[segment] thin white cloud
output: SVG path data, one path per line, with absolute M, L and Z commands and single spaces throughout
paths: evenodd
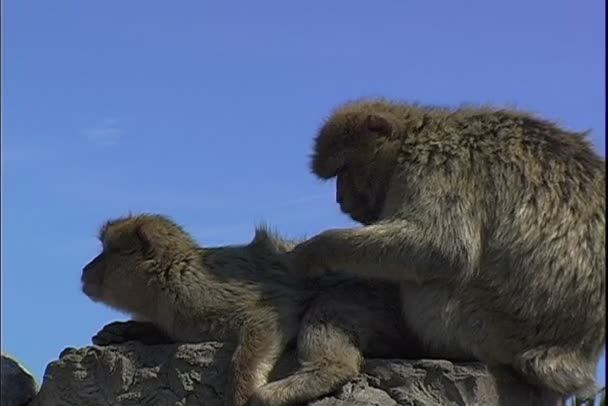
M 86 138 L 90 141 L 95 143 L 99 145 L 113 145 L 117 143 L 124 135 L 125 131 L 117 125 L 116 120 L 105 120 L 104 122 L 97 126 L 92 127 L 84 130 L 84 134 Z

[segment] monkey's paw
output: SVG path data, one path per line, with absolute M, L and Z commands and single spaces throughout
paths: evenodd
M 307 401 L 296 400 L 297 396 L 293 390 L 292 383 L 289 383 L 284 380 L 280 380 L 266 384 L 256 389 L 247 406 L 289 406 L 287 405 L 296 406 L 303 406 L 307 404 Z
M 101 346 L 105 346 L 123 343 L 129 341 L 138 341 L 144 344 L 151 345 L 168 343 L 172 341 L 155 326 L 150 323 L 145 322 L 131 321 L 119 322 L 113 322 L 103 327 L 92 339 L 93 344 Z
M 276 394 L 271 394 L 266 385 L 256 389 L 255 393 L 252 396 L 247 406 L 281 406 L 283 403 L 276 401 Z
M 325 262 L 323 253 L 324 251 L 323 247 L 318 244 L 314 237 L 313 238 L 298 245 L 290 252 L 287 255 L 289 261 L 297 274 L 313 278 L 321 276 L 332 270 L 330 268 Z

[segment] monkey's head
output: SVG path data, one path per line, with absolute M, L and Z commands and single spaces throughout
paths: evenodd
M 154 289 L 167 285 L 166 279 L 171 278 L 167 273 L 175 262 L 187 260 L 192 252 L 196 251 L 198 246 L 194 240 L 176 224 L 164 216 L 156 215 L 137 215 L 110 220 L 101 227 L 99 238 L 102 244 L 102 252 L 84 267 L 81 279 L 83 292 L 94 301 L 104 303 L 114 308 L 131 313 L 136 313 L 154 300 Z
M 391 176 L 396 165 L 400 144 L 400 118 L 393 104 L 381 100 L 367 102 L 363 101 L 346 104 L 333 113 L 319 131 L 314 143 L 314 149 L 311 159 L 311 171 L 321 179 L 336 178 L 336 200 L 343 212 L 355 220 L 364 224 L 371 224 L 378 220 L 383 207 Z

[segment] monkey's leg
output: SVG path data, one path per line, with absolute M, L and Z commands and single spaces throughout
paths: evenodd
M 295 329 L 288 320 L 282 322 L 275 319 L 262 320 L 257 318 L 246 321 L 241 330 L 239 341 L 231 360 L 224 402 L 225 406 L 245 406 L 257 388 L 267 383 L 268 377 L 289 341 L 295 334 Z
M 130 320 L 125 322 L 113 322 L 103 327 L 92 339 L 93 344 L 103 346 L 115 344 L 120 344 L 129 341 L 137 341 L 146 345 L 152 345 L 167 344 L 173 342 L 173 340 L 152 323 L 139 321 Z
M 360 347 L 368 338 L 367 330 L 358 328 L 361 324 L 353 325 L 352 319 L 358 316 L 347 310 L 352 310 L 352 306 L 348 309 L 340 308 L 340 304 L 330 300 L 321 300 L 305 315 L 298 339 L 298 355 L 302 366 L 293 374 L 285 378 L 260 387 L 253 396 L 250 406 L 281 406 L 310 401 L 333 392 L 357 376 L 360 372 L 363 362 L 363 358 Z

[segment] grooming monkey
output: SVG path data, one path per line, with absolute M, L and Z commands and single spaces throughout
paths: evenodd
M 364 355 L 371 357 L 395 357 L 412 355 L 417 352 L 415 340 L 408 341 L 400 313 L 398 284 L 370 282 L 330 273 L 319 280 L 304 280 L 291 271 L 285 255 L 295 244 L 261 228 L 257 229 L 253 241 L 247 245 L 202 248 L 179 226 L 166 217 L 158 215 L 140 215 L 115 219 L 105 224 L 99 232 L 104 251 L 83 268 L 83 292 L 93 300 L 131 314 L 137 322 L 115 322 L 104 327 L 93 339 L 94 344 L 107 345 L 135 339 L 151 344 L 166 342 L 198 342 L 206 340 L 238 341 L 231 363 L 225 399 L 225 405 L 284 405 L 311 400 L 331 392 L 358 375 Z M 301 367 L 292 376 L 267 384 L 270 372 L 288 344 L 296 341 Z
M 604 159 L 596 154 L 583 134 L 567 131 L 552 123 L 523 112 L 488 107 L 449 109 L 375 99 L 351 102 L 337 108 L 321 128 L 315 140 L 311 163 L 312 172 L 322 179 L 336 178 L 336 199 L 343 212 L 364 225 L 358 228 L 330 229 L 298 245 L 290 254 L 296 271 L 316 276 L 327 270 L 341 270 L 355 275 L 401 282 L 401 300 L 407 326 L 435 355 L 455 359 L 471 359 L 512 367 L 529 381 L 564 395 L 590 396 L 595 390 L 595 369 L 605 345 L 605 221 L 606 203 Z

